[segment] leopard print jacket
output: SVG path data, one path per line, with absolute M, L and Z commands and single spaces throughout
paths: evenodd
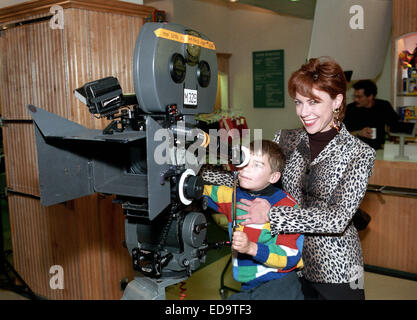
M 282 181 L 283 189 L 295 198 L 300 208 L 282 207 L 272 207 L 269 214 L 272 234 L 285 233 L 305 233 L 303 252 L 304 267 L 302 271 L 304 277 L 309 281 L 323 283 L 348 283 L 354 281 L 363 276 L 363 262 L 361 245 L 356 228 L 352 225 L 352 218 L 364 197 L 375 159 L 375 151 L 370 147 L 349 133 L 342 123 L 340 133 L 334 137 L 311 163 L 308 135 L 304 129 L 282 130 L 277 133 L 274 139 L 282 148 L 286 156 L 286 166 L 282 175 Z M 225 184 L 230 186 L 232 182 L 231 175 L 222 173 L 204 172 L 203 179 L 213 184 Z

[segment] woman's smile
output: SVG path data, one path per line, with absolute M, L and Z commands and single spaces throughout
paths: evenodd
M 317 121 L 318 119 L 316 118 L 314 119 L 308 119 L 310 120 L 303 119 L 303 122 L 306 127 L 310 127 L 314 125 Z

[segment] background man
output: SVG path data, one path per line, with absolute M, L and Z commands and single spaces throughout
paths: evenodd
M 343 122 L 344 122 L 348 131 L 375 149 L 380 149 L 385 141 L 385 125 L 387 125 L 391 128 L 396 126 L 398 122 L 398 115 L 391 106 L 390 102 L 375 98 L 377 94 L 377 86 L 370 80 L 361 80 L 353 85 L 354 90 L 354 102 L 347 106 L 346 114 Z M 374 132 L 372 132 L 376 130 L 376 136 Z

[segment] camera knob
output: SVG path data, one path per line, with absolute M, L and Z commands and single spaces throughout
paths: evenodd
M 202 197 L 204 186 L 203 179 L 199 176 L 190 176 L 185 179 L 184 186 L 184 192 L 185 196 L 189 199 L 198 199 Z
M 178 186 L 178 193 L 180 200 L 183 204 L 187 205 L 191 204 L 192 200 L 201 198 L 203 193 L 204 188 L 204 184 L 203 180 L 200 176 L 196 176 L 192 169 L 186 169 L 181 175 Z

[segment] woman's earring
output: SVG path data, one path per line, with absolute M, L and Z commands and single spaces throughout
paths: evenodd
M 339 134 L 340 128 L 340 120 L 338 119 L 339 113 L 340 112 L 339 108 L 337 108 L 333 110 L 333 122 L 330 126 L 335 129 L 336 129 Z

